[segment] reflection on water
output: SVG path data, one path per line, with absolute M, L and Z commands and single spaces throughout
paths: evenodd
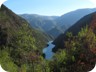
M 53 58 L 51 57 L 55 54 L 52 52 L 52 50 L 55 46 L 55 45 L 51 43 L 54 41 L 49 41 L 47 45 L 48 46 L 43 49 L 43 53 L 45 54 L 45 59 L 48 59 L 46 60 Z

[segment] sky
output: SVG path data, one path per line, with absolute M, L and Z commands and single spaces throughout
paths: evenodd
M 71 11 L 78 9 L 87 8 L 95 8 L 96 6 L 96 0 L 8 0 L 3 4 L 5 5 L 10 9 L 17 14 L 25 14 L 23 13 L 32 14 L 46 15 L 49 16 L 59 16 Z

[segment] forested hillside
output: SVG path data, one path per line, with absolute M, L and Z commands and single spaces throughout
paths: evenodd
M 43 47 L 45 47 L 47 42 L 50 38 L 51 37 L 47 36 L 41 32 L 30 27 L 28 23 L 23 19 L 14 13 L 6 7 L 3 4 L 2 7 L 0 9 L 0 63 L 5 70 L 9 72 L 86 72 L 92 69 L 94 66 L 96 62 L 96 13 L 90 14 L 88 17 L 88 19 L 85 19 L 84 23 L 88 22 L 89 23 L 81 27 L 75 35 L 73 28 L 70 33 L 70 29 L 64 34 L 58 37 L 53 43 L 56 47 L 54 53 L 55 51 L 55 53 L 52 59 L 48 60 L 45 59 L 42 55 L 42 51 Z M 78 27 L 79 28 L 79 25 L 76 24 Z M 79 22 L 82 24 L 82 21 Z M 84 17 L 86 18 L 86 16 Z M 83 20 L 82 18 L 81 20 Z M 89 21 L 90 19 L 90 23 Z
M 30 65 L 28 65 L 31 59 L 35 57 L 37 61 L 40 57 L 38 56 L 42 55 L 42 50 L 43 48 L 50 39 L 50 37 L 43 33 L 30 27 L 26 20 L 25 20 L 14 13 L 6 7 L 3 4 L 2 7 L 0 9 L 0 63 L 4 68 L 10 72 L 25 72 L 23 71 L 22 71 L 24 66 L 28 67 L 27 69 L 29 70 L 30 69 Z M 27 71 L 30 72 L 32 71 Z

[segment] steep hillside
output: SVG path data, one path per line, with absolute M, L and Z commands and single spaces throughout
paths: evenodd
M 85 25 L 88 25 L 90 27 L 91 22 L 94 21 L 95 18 L 94 17 L 96 13 L 95 12 L 90 14 L 86 16 L 85 16 L 76 23 L 69 28 L 69 29 L 65 31 L 65 33 L 60 35 L 59 37 L 58 35 L 58 38 L 54 40 L 53 44 L 57 45 L 56 46 L 56 47 L 55 49 L 54 47 L 54 51 L 58 51 L 57 50 L 56 48 L 60 48 L 64 48 L 64 41 L 68 40 L 67 39 L 66 35 L 69 31 L 70 32 L 74 35 L 75 35 L 79 34 L 77 33 L 80 32 L 81 29 L 87 26 Z
M 44 16 L 33 14 L 25 14 L 19 15 L 24 18 L 30 23 L 33 28 L 38 29 L 53 37 L 53 39 L 57 38 L 58 36 L 59 35 L 66 31 L 68 28 L 74 24 L 84 16 L 91 13 L 96 11 L 96 8 L 92 8 L 94 9 L 80 9 L 73 11 L 72 11 L 61 16 Z M 53 30 L 55 31 L 52 31 Z
M 96 62 L 96 16 L 95 16 L 90 24 L 90 25 L 88 28 L 87 26 L 81 29 L 78 33 L 78 34 L 74 36 L 74 35 L 71 34 L 73 33 L 67 33 L 66 37 L 65 35 L 66 39 L 65 37 L 63 42 L 62 40 L 63 43 L 62 47 L 59 46 L 57 50 L 55 50 L 56 52 L 55 56 L 53 58 L 53 62 L 51 62 L 52 68 L 54 71 L 54 72 L 58 71 L 56 72 L 63 72 L 61 71 L 66 72 L 87 72 L 91 71 L 94 67 Z M 61 45 L 60 43 L 58 41 L 58 44 Z
M 47 35 L 48 34 L 53 37 L 53 39 L 58 37 L 60 34 L 64 33 L 61 28 L 60 28 L 56 26 L 57 27 L 52 28 L 51 30 L 47 31 Z
M 74 24 L 80 19 L 84 16 L 91 13 L 96 11 L 96 8 L 92 8 L 94 9 L 80 9 L 73 11 L 70 12 L 65 14 L 60 17 L 56 19 L 57 23 L 57 25 L 59 25 L 63 31 L 64 31 L 70 27 L 70 26 Z
M 27 23 L 27 21 L 24 20 L 23 18 L 20 17 L 21 17 L 15 14 L 10 10 L 3 5 L 2 6 L 0 10 L 0 29 L 2 30 L 2 29 L 5 30 L 5 32 L 7 33 L 9 38 L 11 38 L 12 35 L 15 35 L 16 32 L 18 32 L 18 30 L 24 27 L 24 23 L 25 25 L 28 25 L 29 30 L 32 30 L 32 33 L 34 35 L 34 38 L 39 38 L 37 37 L 39 35 L 40 38 L 39 41 L 42 37 L 44 41 L 43 42 L 45 43 L 45 42 L 47 42 L 48 40 L 50 40 L 50 37 L 48 37 L 47 35 L 39 31 L 31 28 L 29 24 Z M 37 35 L 35 36 L 35 35 Z M 39 34 L 40 34 L 40 35 Z M 48 38 L 47 37 L 48 37 Z
M 60 30 L 56 29 L 56 22 L 53 20 L 59 17 L 57 16 L 44 16 L 33 14 L 21 14 L 23 15 L 19 15 L 28 21 L 33 28 L 40 30 L 45 33 L 53 37 L 53 39 L 57 37 L 60 32 L 61 34 L 61 31 Z M 52 29 L 55 28 L 56 32 L 58 30 L 57 35 L 53 33 L 55 32 L 50 32 L 52 33 L 48 32 L 52 30 L 50 29 Z M 53 36 L 56 35 L 55 37 Z M 58 34 L 58 32 L 59 32 L 59 33 Z
M 1 65 L 6 71 L 11 72 L 87 72 L 93 68 L 96 62 L 96 24 L 96 13 L 91 14 L 86 16 L 77 23 L 79 24 L 79 22 L 83 24 L 84 21 L 84 24 L 80 27 L 79 26 L 76 33 L 75 34 L 73 28 L 74 30 L 76 24 L 69 29 L 68 31 L 72 30 L 72 33 L 67 33 L 67 36 L 66 33 L 60 36 L 53 42 L 56 46 L 55 51 L 57 51 L 58 52 L 54 53 L 54 57 L 50 60 L 45 60 L 42 56 L 42 49 L 48 40 L 47 36 L 43 33 L 43 35 L 41 32 L 30 27 L 28 23 L 23 19 L 14 13 L 6 7 L 3 4 L 2 7 L 0 9 L 0 63 Z M 85 24 L 86 23 L 88 23 L 88 28 Z M 86 27 L 83 29 L 82 30 L 81 28 L 82 27 Z M 82 21 L 84 18 L 84 20 L 82 23 Z M 80 29 L 81 29 L 81 31 L 79 31 Z M 78 31 L 78 36 L 77 34 Z M 73 32 L 73 36 L 72 34 Z M 63 50 L 60 50 L 61 49 Z
M 79 21 L 71 27 L 63 34 L 59 36 L 56 40 L 54 40 L 53 44 L 55 45 L 55 49 L 54 47 L 53 50 L 56 54 L 55 53 L 55 57 L 53 57 L 53 61 L 51 65 L 53 66 L 53 70 L 56 72 L 56 71 L 60 72 L 64 71 L 65 72 L 87 72 L 93 69 L 95 65 L 96 61 L 96 12 L 91 14 L 90 14 L 84 17 Z
M 40 60 L 41 57 L 42 59 L 42 47 L 43 49 L 45 45 L 50 39 L 50 37 L 46 35 L 46 34 L 34 29 L 30 27 L 26 20 L 22 18 L 14 13 L 9 9 L 6 6 L 2 5 L 2 7 L 0 9 L 0 64 L 2 65 L 4 69 L 10 72 L 25 72 L 20 70 L 24 70 L 25 69 L 21 67 L 26 67 L 23 65 L 26 65 L 27 71 L 30 72 L 32 72 L 28 70 L 30 69 L 28 63 L 29 61 L 30 63 L 30 60 L 34 56 L 34 57 L 39 58 L 37 59 L 36 60 L 40 59 L 38 60 Z
M 54 19 L 59 18 L 56 16 L 44 16 L 33 14 L 21 14 L 23 15 L 19 15 L 24 18 L 30 23 L 33 28 L 36 28 L 41 29 L 45 31 L 47 31 L 54 27 L 55 27 L 56 23 L 55 24 Z

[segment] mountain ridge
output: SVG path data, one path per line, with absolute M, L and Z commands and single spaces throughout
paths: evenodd
M 27 18 L 23 15 L 19 15 L 28 21 L 31 25 L 32 26 L 35 28 L 40 30 L 48 34 L 49 35 L 53 36 L 53 39 L 57 38 L 60 34 L 64 33 L 68 28 L 74 24 L 84 16 L 93 12 L 96 11 L 96 8 L 87 8 L 83 9 L 78 9 L 74 11 L 72 11 L 60 16 L 53 16 L 56 18 L 50 19 L 51 16 L 46 16 L 39 15 L 33 14 L 29 14 L 29 17 L 26 13 L 27 17 Z M 35 18 L 35 15 L 38 17 L 39 18 Z M 55 33 L 52 32 L 53 29 Z M 44 16 L 44 20 L 43 18 Z M 47 18 L 49 17 L 49 19 Z
M 57 39 L 56 38 L 53 42 L 53 44 L 57 45 L 53 50 L 53 51 L 57 51 L 58 49 L 55 48 L 64 48 L 64 41 L 68 40 L 67 39 L 66 34 L 69 32 L 71 32 L 73 36 L 75 36 L 79 33 L 77 32 L 80 32 L 81 29 L 87 26 L 90 27 L 90 25 L 93 19 L 94 21 L 94 18 L 93 18 L 96 13 L 96 12 L 94 12 L 92 13 L 87 15 L 82 18 L 76 23 L 70 27 L 70 28 L 65 31 L 65 33 L 58 36 Z

